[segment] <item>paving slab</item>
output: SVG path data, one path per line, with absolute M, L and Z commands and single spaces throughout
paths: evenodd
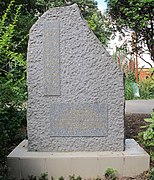
M 154 99 L 150 99 L 152 100 L 130 100 L 126 101 L 125 112 L 127 113 L 131 113 L 146 114 L 151 114 L 152 110 L 153 108 L 154 110 Z

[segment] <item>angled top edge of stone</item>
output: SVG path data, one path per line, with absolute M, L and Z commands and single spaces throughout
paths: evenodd
M 34 24 L 31 28 L 30 30 L 30 34 L 34 32 L 32 31 L 36 31 L 38 26 L 43 25 L 44 21 L 52 19 L 54 17 L 58 18 L 62 16 L 64 11 L 64 9 L 69 12 L 67 15 L 67 16 L 71 16 L 70 17 L 76 13 L 76 16 L 80 16 L 78 17 L 82 19 L 82 20 L 85 25 L 85 27 L 93 37 L 98 44 L 103 48 L 107 58 L 108 58 L 109 61 L 113 63 L 114 68 L 116 68 L 116 69 L 119 73 L 119 74 L 123 75 L 123 73 L 121 69 L 119 67 L 113 60 L 111 57 L 111 56 L 103 45 L 94 33 L 90 28 L 87 22 L 82 15 L 80 10 L 77 4 L 75 2 L 74 4 L 66 6 L 60 7 L 55 7 L 51 8 L 44 13 Z M 53 14 L 52 18 L 51 19 L 51 14 Z
M 80 13 L 79 14 L 81 17 L 82 15 L 78 6 L 75 2 L 74 4 L 60 7 L 54 7 L 50 8 L 44 13 L 40 16 L 38 20 L 34 23 L 30 29 L 30 34 L 32 30 L 33 32 L 34 27 L 35 29 L 36 24 L 40 23 L 42 19 L 46 19 L 46 17 L 50 12 L 51 14 L 53 10 L 53 13 L 55 10 L 58 16 L 58 11 L 60 11 L 64 9 L 76 9 L 76 11 Z

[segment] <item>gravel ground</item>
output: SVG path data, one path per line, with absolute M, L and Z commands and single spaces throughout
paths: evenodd
M 137 140 L 137 136 L 141 129 L 140 127 L 146 124 L 146 121 L 145 123 L 144 118 L 146 118 L 150 117 L 150 114 L 129 114 L 131 113 L 125 115 L 125 134 L 126 138 L 135 138 L 133 139 Z

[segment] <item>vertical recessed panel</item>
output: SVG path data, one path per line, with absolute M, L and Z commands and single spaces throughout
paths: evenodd
M 59 28 L 60 26 L 59 21 L 46 21 L 44 25 L 44 41 L 43 46 L 44 53 L 43 51 L 44 57 L 43 55 L 44 69 L 44 95 L 60 95 L 60 63 L 60 58 L 59 38 Z

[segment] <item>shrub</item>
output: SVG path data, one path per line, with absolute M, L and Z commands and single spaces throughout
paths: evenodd
M 62 176 L 57 179 L 59 180 L 65 180 L 63 176 Z
M 14 1 L 11 1 L 6 11 L 0 20 L 0 133 L 1 131 L 0 138 L 0 162 L 4 161 L 5 157 L 9 151 L 8 144 L 10 148 L 14 144 L 17 139 L 17 135 L 23 122 L 25 123 L 25 111 L 26 113 L 25 107 L 23 103 L 26 99 L 27 94 L 26 91 L 26 87 L 25 74 L 26 64 L 22 54 L 16 52 L 17 45 L 14 41 L 15 27 L 18 21 L 18 17 L 20 16 L 20 12 L 21 6 L 15 7 L 14 5 Z M 9 14 L 14 10 L 14 14 Z
M 105 176 L 106 180 L 116 180 L 117 179 L 116 175 L 117 171 L 112 168 L 108 168 L 105 172 Z
M 48 173 L 42 173 L 39 178 L 39 180 L 48 180 Z
M 147 125 L 140 127 L 144 130 L 143 131 L 139 133 L 139 137 L 140 141 L 145 147 L 149 149 L 152 160 L 154 160 L 154 151 L 153 153 L 154 147 L 154 110 L 151 114 L 151 118 L 145 118 L 144 121 L 148 123 Z
M 154 80 L 152 78 L 148 78 L 146 79 L 145 79 L 139 82 L 139 87 L 141 99 L 147 99 L 154 98 Z
M 125 80 L 125 98 L 126 100 L 130 100 L 134 98 L 133 87 L 132 89 L 131 83 L 135 82 L 135 77 L 133 72 L 130 72 L 126 75 Z
M 151 169 L 151 170 L 149 174 L 148 180 L 154 180 L 154 169 Z
M 82 177 L 80 176 L 75 177 L 75 175 L 71 175 L 73 176 L 69 176 L 69 180 L 82 180 Z

